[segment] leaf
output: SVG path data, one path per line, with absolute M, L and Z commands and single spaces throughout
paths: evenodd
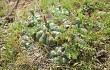
M 30 47 L 30 43 L 26 43 L 24 47 L 27 49 Z
M 77 51 L 71 51 L 73 50 L 67 52 L 67 56 L 70 60 L 72 58 L 73 59 L 77 59 L 77 58 L 79 54 Z

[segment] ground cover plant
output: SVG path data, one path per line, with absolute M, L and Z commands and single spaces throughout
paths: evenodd
M 110 1 L 108 0 L 101 1 L 99 0 L 46 0 L 19 0 L 15 1 L 11 0 L 6 0 L 6 2 L 2 0 L 0 2 L 0 69 L 3 70 L 109 70 L 110 68 L 110 15 Z M 3 4 L 7 4 L 5 6 L 1 5 Z M 11 14 L 10 12 L 8 13 L 7 11 L 11 11 Z M 16 6 L 14 7 L 11 9 L 12 6 Z

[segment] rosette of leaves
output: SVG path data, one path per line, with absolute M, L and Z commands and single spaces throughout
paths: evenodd
M 37 33 L 35 33 L 34 37 L 35 35 L 35 39 L 33 39 L 41 44 L 44 44 L 50 46 L 56 45 L 56 43 L 55 39 L 61 32 L 60 27 L 53 23 L 47 23 L 43 25 L 41 29 L 39 29 Z
M 49 54 L 50 60 L 54 63 L 63 64 L 67 64 L 69 61 L 66 56 L 65 48 L 63 47 L 56 47 L 55 50 L 51 50 L 50 55 Z
M 69 13 L 70 12 L 66 9 L 60 7 L 58 8 L 51 9 L 53 10 L 51 11 L 53 14 L 57 14 L 68 15 Z
M 37 25 L 37 27 L 40 22 L 41 24 L 41 16 L 39 14 L 35 14 L 33 10 L 30 11 L 31 15 L 29 18 L 29 23 L 28 27 L 33 27 Z
M 34 11 L 32 9 L 30 12 L 31 16 L 29 16 L 29 20 L 27 29 L 26 30 L 28 34 L 28 35 L 32 36 L 35 32 L 42 28 L 43 24 L 41 21 L 41 16 L 38 14 L 34 13 Z
M 56 22 L 59 26 L 60 25 L 64 22 L 61 21 L 69 15 L 69 11 L 67 9 L 60 7 L 55 8 L 57 7 L 51 7 L 50 9 L 50 13 L 51 13 L 54 20 L 55 20 L 55 24 Z
M 50 8 L 50 11 L 54 18 L 55 19 L 57 19 L 55 20 L 60 22 L 63 18 L 68 16 L 69 15 L 69 11 L 66 9 L 59 6 L 60 7 L 55 8 L 57 7 L 54 7 Z
M 31 42 L 30 38 L 26 35 L 23 35 L 20 39 L 20 41 L 23 46 L 22 48 L 24 49 L 28 49 L 31 45 L 31 43 L 29 42 Z

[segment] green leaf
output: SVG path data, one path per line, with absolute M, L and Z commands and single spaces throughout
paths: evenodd
M 26 43 L 24 47 L 27 49 L 30 47 L 30 43 Z

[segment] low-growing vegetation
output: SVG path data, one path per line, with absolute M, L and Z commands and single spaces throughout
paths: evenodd
M 104 1 L 96 0 L 44 0 L 17 0 L 19 1 L 7 0 L 1 0 L 0 3 L 0 70 L 109 70 L 110 68 L 110 15 L 110 1 L 108 0 L 102 0 Z M 9 8 L 15 4 L 16 4 L 14 8 Z

